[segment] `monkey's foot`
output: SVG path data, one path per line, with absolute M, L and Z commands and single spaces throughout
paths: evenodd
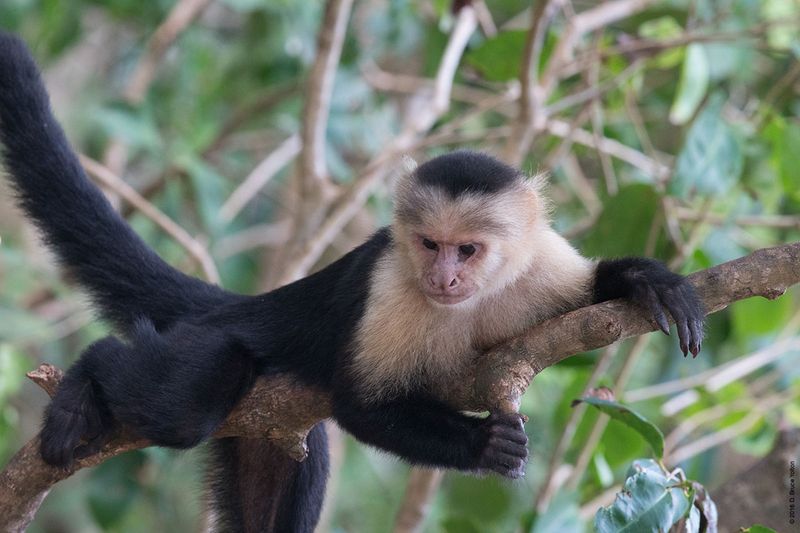
M 77 391 L 68 390 L 70 385 L 64 383 L 47 409 L 44 423 L 40 436 L 40 450 L 43 460 L 53 466 L 67 468 L 71 466 L 75 459 L 80 459 L 96 453 L 106 441 L 111 431 L 100 408 L 90 390 L 90 384 Z M 77 398 L 77 402 L 69 401 Z

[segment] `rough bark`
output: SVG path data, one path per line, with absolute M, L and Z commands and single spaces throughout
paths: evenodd
M 653 331 L 657 328 L 638 307 L 623 301 L 612 301 L 579 309 L 534 326 L 522 335 L 495 348 L 478 358 L 471 377 L 454 385 L 446 394 L 448 401 L 464 409 L 479 410 L 517 410 L 520 397 L 535 376 L 546 368 L 576 353 L 598 348 L 626 338 Z M 284 376 L 261 379 L 218 431 L 215 436 L 267 437 L 274 440 L 293 457 L 300 460 L 306 455 L 305 436 L 312 425 L 330 415 L 330 398 L 325 391 L 302 386 Z M 755 296 L 773 299 L 783 294 L 787 287 L 800 282 L 800 242 L 753 252 L 749 255 L 691 275 L 690 279 L 704 303 L 707 313 L 713 313 L 736 301 Z M 78 462 L 69 470 L 56 469 L 45 464 L 38 455 L 38 437 L 31 440 L 12 458 L 0 474 L 0 531 L 21 531 L 29 524 L 52 485 L 82 468 L 94 465 L 122 452 L 147 446 L 148 442 L 125 431 L 110 440 L 101 453 Z M 48 364 L 28 375 L 51 395 L 56 388 L 62 374 Z
M 746 470 L 737 474 L 711 493 L 719 511 L 719 523 L 720 531 L 737 531 L 741 528 L 759 524 L 772 528 L 776 531 L 787 531 L 797 526 L 797 517 L 793 527 L 790 521 L 789 509 L 790 501 L 796 501 L 796 489 L 792 483 L 791 463 L 796 471 L 800 454 L 800 429 L 781 431 L 772 451 L 765 457 Z

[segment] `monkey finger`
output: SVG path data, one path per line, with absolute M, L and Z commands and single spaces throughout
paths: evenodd
M 666 291 L 661 294 L 662 300 L 672 316 L 675 322 L 678 335 L 680 348 L 685 357 L 689 351 L 689 341 L 690 335 L 688 323 L 687 311 L 685 308 L 683 299 L 674 291 Z
M 491 469 L 495 472 L 507 478 L 512 479 L 522 479 L 525 475 L 524 465 L 516 468 L 510 468 L 501 466 Z
M 528 441 L 527 435 L 525 433 L 521 428 L 511 427 L 500 425 L 493 425 L 489 431 L 490 435 L 515 443 L 522 445 L 527 445 Z
M 486 458 L 484 464 L 485 467 L 503 475 L 508 475 L 508 473 L 521 470 L 524 468 L 525 462 L 523 459 L 499 452 L 497 452 Z
M 654 320 L 663 333 L 669 336 L 669 323 L 663 309 L 663 305 L 654 289 L 648 285 L 647 288 L 646 300 L 647 306 L 652 314 Z
M 523 425 L 523 415 L 519 413 L 513 412 L 496 412 L 491 414 L 487 420 L 501 423 L 522 429 Z
M 689 326 L 692 338 L 689 348 L 694 357 L 697 356 L 701 348 L 704 333 L 703 330 L 703 324 L 702 320 L 693 319 L 689 321 Z
M 504 427 L 524 433 L 524 423 L 523 421 L 524 417 L 519 413 L 509 413 L 500 412 L 496 413 L 492 413 L 486 420 L 486 423 L 492 427 Z
M 522 444 L 493 436 L 488 440 L 488 446 L 491 448 L 513 456 L 522 458 L 523 459 L 527 457 L 528 453 L 527 447 Z
M 688 283 L 683 283 L 680 288 L 683 298 L 683 302 L 687 312 L 688 322 L 691 337 L 689 343 L 689 350 L 695 358 L 699 352 L 704 334 L 703 328 L 704 316 L 703 306 L 696 294 L 693 287 Z

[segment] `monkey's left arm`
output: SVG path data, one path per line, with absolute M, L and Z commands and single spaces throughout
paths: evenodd
M 651 312 L 655 321 L 665 334 L 669 334 L 669 325 L 665 311 L 669 312 L 676 324 L 681 349 L 685 356 L 690 352 L 696 357 L 700 349 L 704 334 L 703 329 L 704 308 L 693 287 L 684 276 L 671 272 L 663 263 L 652 259 L 635 257 L 601 261 L 597 264 L 592 294 L 593 303 L 619 298 L 626 298 L 638 304 Z
M 527 437 L 524 431 L 521 415 L 514 413 L 495 413 L 486 418 L 468 416 L 425 394 L 413 391 L 396 398 L 366 403 L 357 398 L 351 386 L 338 386 L 333 390 L 333 414 L 337 423 L 359 440 L 395 454 L 412 463 L 431 467 L 452 468 L 470 471 L 492 471 L 511 478 L 523 476 L 527 453 Z

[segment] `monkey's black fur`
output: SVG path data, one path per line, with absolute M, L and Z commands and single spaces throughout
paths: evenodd
M 460 195 L 468 192 L 486 194 L 496 193 L 508 187 L 521 176 L 520 171 L 498 160 L 481 153 L 464 150 L 458 150 L 432 159 L 420 165 L 415 172 L 415 176 L 420 183 L 441 188 L 452 198 L 456 198 Z
M 91 295 L 101 316 L 113 323 L 122 338 L 108 337 L 90 346 L 68 372 L 46 412 L 40 453 L 49 464 L 67 466 L 78 456 L 93 452 L 119 423 L 158 444 L 180 448 L 193 446 L 210 436 L 259 375 L 288 372 L 302 382 L 331 390 L 335 421 L 360 440 L 392 452 L 415 464 L 478 471 L 492 471 L 511 477 L 522 475 L 527 449 L 520 415 L 496 413 L 485 419 L 467 417 L 421 390 L 369 404 L 359 399 L 350 366 L 349 343 L 365 310 L 370 275 L 378 258 L 394 244 L 387 228 L 320 272 L 266 294 L 251 296 L 236 295 L 181 273 L 164 263 L 123 221 L 85 175 L 49 108 L 48 98 L 35 65 L 21 40 L 0 32 L 0 138 L 4 164 L 23 207 L 61 261 Z M 215 444 L 211 483 L 223 529 L 238 531 L 312 531 L 319 516 L 327 473 L 327 446 L 323 426 L 316 427 L 309 437 L 310 456 L 304 463 L 293 463 L 267 442 L 224 438 Z M 650 307 L 660 298 L 679 323 L 682 344 L 700 348 L 702 309 L 686 283 L 655 261 L 632 259 L 600 263 L 594 293 L 597 301 L 626 295 Z M 454 196 L 468 191 L 493 193 L 519 173 L 486 155 L 458 151 L 420 166 L 419 179 L 440 186 Z

